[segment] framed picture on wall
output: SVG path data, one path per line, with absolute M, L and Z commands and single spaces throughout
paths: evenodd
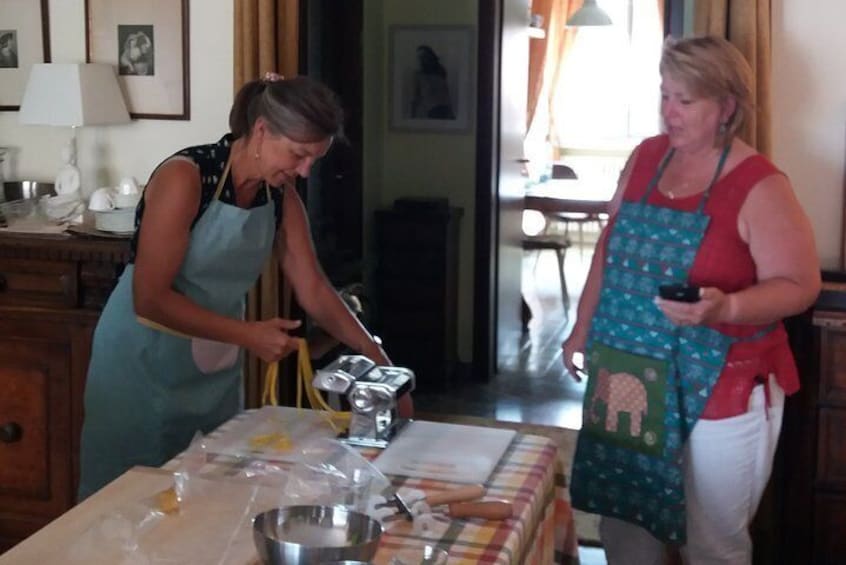
M 0 111 L 19 111 L 21 99 L 28 79 L 31 66 L 36 63 L 50 62 L 49 24 L 48 13 L 48 0 L 0 0 Z
M 389 51 L 389 83 L 390 127 L 396 130 L 465 133 L 471 131 L 475 110 L 475 42 L 473 29 L 468 26 L 394 26 L 390 28 Z
M 188 0 L 85 0 L 86 24 L 86 46 L 88 62 L 109 63 L 116 67 L 120 84 L 132 118 L 190 120 L 189 47 Z

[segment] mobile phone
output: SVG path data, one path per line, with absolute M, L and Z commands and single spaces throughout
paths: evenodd
M 666 284 L 659 286 L 659 296 L 664 299 L 691 303 L 700 301 L 700 287 L 694 285 L 684 284 Z

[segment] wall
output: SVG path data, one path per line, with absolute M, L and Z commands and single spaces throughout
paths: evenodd
M 842 23 L 846 17 L 846 4 L 841 0 L 814 0 L 812 9 L 805 0 L 772 0 L 773 75 L 773 157 L 775 162 L 791 179 L 801 203 L 812 220 L 821 261 L 825 268 L 840 268 L 841 226 L 843 211 L 844 159 L 846 151 L 846 59 L 843 55 L 844 45 Z
M 78 136 L 78 163 L 82 172 L 84 188 L 89 191 L 104 184 L 115 184 L 123 175 L 131 175 L 144 184 L 157 163 L 170 153 L 185 146 L 214 140 L 227 131 L 228 110 L 232 102 L 233 36 L 233 0 L 191 0 L 189 5 L 190 21 L 190 45 L 191 121 L 137 120 L 125 125 L 80 128 Z M 60 151 L 72 134 L 69 129 L 18 124 L 18 112 L 2 112 L 0 116 L 0 145 L 15 148 L 11 162 L 4 163 L 4 177 L 10 180 L 25 179 L 52 181 L 61 164 Z M 85 23 L 84 0 L 49 0 L 51 54 L 53 62 L 85 62 Z
M 365 226 L 369 223 L 374 209 L 391 205 L 396 198 L 407 196 L 447 197 L 452 205 L 464 208 L 461 226 L 459 287 L 459 357 L 468 363 L 472 357 L 474 223 L 475 181 L 475 132 L 464 134 L 441 134 L 391 131 L 388 127 L 389 114 L 388 79 L 389 51 L 388 47 L 389 29 L 391 25 L 468 25 L 476 29 L 478 0 L 428 0 L 424 2 L 400 2 L 388 0 L 368 0 L 365 4 L 364 63 L 364 88 L 365 160 L 364 167 L 365 205 Z

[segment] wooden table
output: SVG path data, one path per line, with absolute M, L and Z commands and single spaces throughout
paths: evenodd
M 552 563 L 577 564 L 578 560 L 574 520 L 556 446 L 548 437 L 516 434 L 485 484 L 489 498 L 511 500 L 514 507 L 514 518 L 501 521 L 437 518 L 435 526 L 426 531 L 413 530 L 411 522 L 393 521 L 382 537 L 373 565 L 387 565 L 398 552 L 434 544 L 449 552 L 449 564 L 527 564 L 548 565 Z M 172 484 L 171 471 L 179 468 L 182 460 L 180 456 L 160 469 L 140 468 L 133 469 L 40 531 L 0 557 L 0 565 L 67 563 L 68 547 L 111 513 L 128 508 Z M 246 466 L 258 462 L 273 462 L 272 458 L 262 456 L 248 457 L 208 452 L 198 471 L 203 480 L 217 481 L 231 489 L 232 478 L 242 476 Z M 419 489 L 429 492 L 461 485 L 455 483 L 389 475 L 394 487 Z M 241 565 L 255 563 L 254 549 L 242 542 L 233 559 L 221 562 Z M 210 435 L 210 440 L 236 426 L 252 413 L 248 412 L 235 418 Z M 378 454 L 377 450 L 363 450 L 362 454 L 369 458 Z M 246 532 L 241 531 L 240 538 L 250 540 Z M 250 528 L 248 523 L 241 523 L 241 529 Z M 98 559 L 89 559 L 86 563 L 99 563 Z
M 562 179 L 553 179 L 542 183 L 528 187 L 525 194 L 524 209 L 529 210 L 536 210 L 545 214 L 566 213 L 607 214 L 609 202 L 616 187 L 605 184 L 598 185 L 578 180 Z

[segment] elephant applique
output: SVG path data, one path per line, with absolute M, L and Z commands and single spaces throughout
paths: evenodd
M 619 413 L 624 412 L 630 415 L 630 436 L 635 437 L 640 437 L 642 420 L 647 413 L 648 406 L 646 389 L 643 383 L 639 378 L 632 374 L 624 372 L 612 373 L 604 368 L 599 368 L 596 385 L 591 402 L 590 416 L 593 423 L 598 423 L 599 415 L 596 410 L 597 401 L 602 400 L 606 405 L 605 431 L 613 433 L 617 431 Z

